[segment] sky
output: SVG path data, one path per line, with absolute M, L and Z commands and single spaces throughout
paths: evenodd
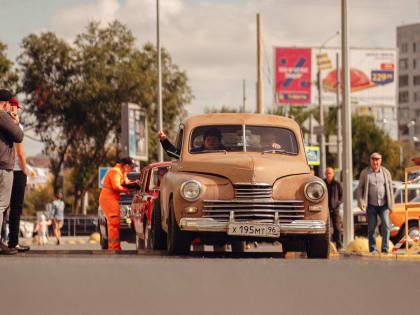
M 341 0 L 160 0 L 160 34 L 161 46 L 168 50 L 174 63 L 187 73 L 194 97 L 193 101 L 186 106 L 190 116 L 203 113 L 206 108 L 220 108 L 224 105 L 233 108 L 242 107 L 244 91 L 247 111 L 254 111 L 256 107 L 257 54 L 256 41 L 256 15 L 260 12 L 262 19 L 264 98 L 266 110 L 272 107 L 273 93 L 273 47 L 299 46 L 303 47 L 320 46 L 328 40 L 327 46 L 340 47 L 340 36 L 334 36 L 341 27 Z M 134 33 L 139 49 L 147 42 L 156 43 L 156 0 L 0 0 L 0 41 L 8 45 L 8 57 L 13 60 L 19 55 L 21 39 L 30 34 L 51 31 L 71 44 L 76 35 L 84 31 L 89 21 L 100 21 L 103 26 L 116 19 L 123 23 Z M 396 26 L 420 22 L 420 0 L 349 0 L 349 43 L 352 47 L 375 48 L 396 48 Z M 27 155 L 39 154 L 42 146 L 28 138 L 24 145 Z M 242 88 L 245 79 L 245 92 Z

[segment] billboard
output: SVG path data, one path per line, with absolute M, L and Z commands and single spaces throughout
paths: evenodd
M 350 50 L 349 62 L 350 64 L 350 96 L 352 104 L 364 106 L 396 106 L 397 100 L 397 74 L 396 70 L 397 58 L 397 49 L 376 49 L 354 48 Z M 337 70 L 337 53 L 341 62 L 341 48 L 292 48 L 295 50 L 300 50 L 305 53 L 309 50 L 311 54 L 311 67 L 310 91 L 311 99 L 307 102 L 297 102 L 281 100 L 276 96 L 287 91 L 281 83 L 281 78 L 276 75 L 283 70 L 277 66 L 288 55 L 284 48 L 275 48 L 275 62 L 276 66 L 275 77 L 275 91 L 274 102 L 278 104 L 305 105 L 318 105 L 318 99 L 317 74 L 319 66 L 322 85 L 322 103 L 325 105 L 336 106 Z M 331 65 L 331 69 L 326 69 L 318 62 L 322 54 L 322 61 L 328 60 Z M 340 79 L 340 92 L 341 94 L 342 84 Z M 340 71 L 339 78 L 341 78 L 341 67 L 339 67 Z
M 121 119 L 122 125 L 122 138 L 123 156 L 129 156 L 137 160 L 142 161 L 148 161 L 147 125 L 147 121 L 145 112 L 141 109 L 139 105 L 130 103 L 124 103 L 122 106 L 122 115 Z
M 311 101 L 311 64 L 312 60 L 311 55 L 311 49 L 299 48 L 276 48 L 275 53 L 275 90 L 274 99 L 276 103 L 283 104 L 309 104 Z

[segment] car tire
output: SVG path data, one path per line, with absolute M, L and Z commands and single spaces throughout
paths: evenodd
M 165 237 L 164 232 L 161 226 L 161 215 L 160 198 L 156 198 L 153 203 L 152 218 L 152 225 L 151 229 L 150 238 L 151 249 L 156 250 L 162 250 L 166 249 L 166 241 Z
M 245 250 L 246 242 L 244 241 L 235 241 L 231 243 L 232 251 L 232 252 L 237 253 L 243 253 Z
M 167 238 L 167 250 L 170 255 L 187 255 L 190 250 L 190 241 L 186 232 L 183 232 L 180 230 L 175 218 L 174 208 L 173 204 L 173 200 L 171 198 L 169 209 L 169 220 Z
M 322 235 L 316 235 L 312 236 L 307 239 L 306 248 L 307 257 L 311 259 L 316 258 L 326 259 L 329 257 L 330 247 L 330 218 L 329 215 L 326 224 L 326 233 Z
M 100 243 L 101 249 L 105 249 L 104 250 L 108 249 L 108 241 L 107 237 L 106 237 L 102 234 L 101 229 L 99 229 L 100 237 Z M 107 227 L 105 224 L 105 231 L 107 231 Z
M 152 249 L 151 238 L 151 229 L 146 226 L 145 229 L 144 236 L 145 234 L 145 249 Z

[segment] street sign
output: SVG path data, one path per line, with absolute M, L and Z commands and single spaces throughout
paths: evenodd
M 99 167 L 99 181 L 98 179 L 99 188 L 102 188 L 103 184 L 103 181 L 106 174 L 111 168 L 112 167 Z
M 318 70 L 324 70 L 331 69 L 332 67 L 332 63 L 330 58 L 329 58 L 327 53 L 323 53 L 325 54 L 320 54 L 316 55 Z
M 320 165 L 320 150 L 319 146 L 305 146 L 305 150 L 309 166 L 310 165 Z

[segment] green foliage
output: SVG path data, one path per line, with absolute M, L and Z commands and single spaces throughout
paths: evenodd
M 54 178 L 53 186 L 56 190 L 59 186 L 58 178 L 64 161 L 66 167 L 72 169 L 71 177 L 72 189 L 76 211 L 81 208 L 84 194 L 90 190 L 93 196 L 97 190 L 98 166 L 114 165 L 116 160 L 120 155 L 119 141 L 121 132 L 121 103 L 139 103 L 148 115 L 149 133 L 149 162 L 156 161 L 157 157 L 156 148 L 157 142 L 154 136 L 156 132 L 157 66 L 157 51 L 151 44 L 146 44 L 141 51 L 135 47 L 135 39 L 132 34 L 123 24 L 116 21 L 101 29 L 98 22 L 89 23 L 85 32 L 78 35 L 72 46 L 52 33 L 32 34 L 26 37 L 22 42 L 23 52 L 18 59 L 23 71 L 23 89 L 27 96 L 27 108 L 35 118 L 33 126 L 46 145 L 46 153 L 52 156 L 51 167 Z M 173 64 L 168 53 L 162 48 L 162 82 L 163 120 L 166 132 L 172 132 L 178 119 L 186 114 L 184 107 L 192 97 L 186 74 Z
M 46 207 L 46 204 L 51 202 L 54 200 L 53 195 L 54 197 L 52 186 L 51 184 L 47 184 L 39 186 L 33 190 L 30 190 L 25 193 L 25 196 L 23 208 L 23 215 L 30 216 L 35 216 L 37 211 L 44 211 Z
M 13 69 L 13 62 L 7 58 L 6 54 L 7 46 L 0 41 L 0 87 L 8 89 L 12 92 L 12 94 L 16 95 L 19 88 L 18 83 L 19 78 L 17 70 Z
M 215 107 L 205 107 L 204 111 L 206 114 L 215 113 L 238 113 L 241 111 L 235 108 L 232 108 L 226 105 L 221 105 L 223 106 L 219 109 Z
M 316 109 L 309 109 L 305 107 L 301 106 L 292 106 L 288 107 L 288 112 L 284 106 L 279 106 L 269 111 L 268 110 L 268 114 L 283 116 L 289 117 L 293 119 L 299 124 L 302 129 L 303 134 L 306 134 L 310 132 L 304 125 L 304 123 L 311 115 L 316 116 Z

